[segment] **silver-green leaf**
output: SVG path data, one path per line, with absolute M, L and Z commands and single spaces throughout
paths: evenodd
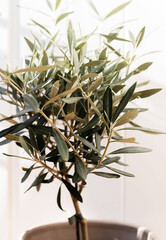
M 124 176 L 129 177 L 134 177 L 136 176 L 130 173 L 128 173 L 124 171 L 110 167 L 106 166 L 107 169 L 108 167 L 108 169 L 117 173 Z
M 76 156 L 75 158 L 76 170 L 77 174 L 84 180 L 86 179 L 87 175 L 87 170 L 85 166 L 85 165 L 81 159 Z
M 106 172 L 93 172 L 93 174 L 94 174 L 101 177 L 110 178 L 118 178 L 121 176 L 117 174 L 114 174 Z
M 130 100 L 130 99 L 134 92 L 136 85 L 136 83 L 134 83 L 128 90 L 125 95 L 124 95 L 117 108 L 113 117 L 113 122 L 115 122 L 115 121 L 118 117 L 119 115 L 123 110 L 127 104 Z
M 64 13 L 59 16 L 56 21 L 56 24 L 69 15 L 73 13 L 74 12 L 66 12 L 68 13 Z
M 59 208 L 63 211 L 64 211 L 61 204 L 61 186 L 63 185 L 60 185 L 57 196 L 57 203 Z
M 121 148 L 110 153 L 111 154 L 127 154 L 142 153 L 151 152 L 152 150 L 148 148 L 142 147 L 128 146 L 130 147 L 127 147 Z
M 61 2 L 61 0 L 57 0 L 56 2 L 55 9 L 56 10 L 59 6 Z
M 66 143 L 62 136 L 54 129 L 53 130 L 54 135 L 58 150 L 61 156 L 61 157 L 64 161 L 68 161 L 69 159 L 69 151 Z
M 88 2 L 90 6 L 97 15 L 99 16 L 99 12 L 97 10 L 95 6 L 91 0 L 88 0 Z
M 86 139 L 79 136 L 75 134 L 74 134 L 76 137 L 77 138 L 86 146 L 90 149 L 93 150 L 94 150 L 94 151 L 99 153 L 98 149 L 91 143 L 87 140 Z
M 39 105 L 36 99 L 33 95 L 29 94 L 23 94 L 23 98 L 24 98 L 26 104 L 36 113 L 38 112 L 39 106 Z
M 66 98 L 62 98 L 62 101 L 68 104 L 72 104 L 77 102 L 84 97 L 68 97 Z
M 145 27 L 143 27 L 139 33 L 136 39 L 137 46 L 136 44 L 137 48 L 138 47 L 142 40 L 144 36 L 145 32 Z
M 19 141 L 24 150 L 28 153 L 27 154 L 31 156 L 29 148 L 27 142 L 25 141 L 23 136 L 19 136 Z
M 131 1 L 129 1 L 125 3 L 121 5 L 120 5 L 114 9 L 109 13 L 105 16 L 105 20 L 106 19 L 115 14 L 122 10 L 129 4 L 130 4 Z

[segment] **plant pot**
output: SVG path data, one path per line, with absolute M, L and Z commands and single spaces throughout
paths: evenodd
M 139 228 L 127 225 L 113 223 L 99 222 L 88 222 L 89 240 L 156 240 L 155 236 L 153 236 L 152 232 L 150 232 L 141 227 L 142 228 Z M 19 240 L 72 240 L 76 239 L 75 234 L 75 227 L 74 225 L 70 225 L 67 223 L 59 223 L 57 224 L 51 224 L 37 227 L 27 231 L 23 235 Z

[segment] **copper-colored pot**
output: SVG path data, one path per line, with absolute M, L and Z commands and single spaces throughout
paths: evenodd
M 156 239 L 152 232 L 148 231 L 143 228 L 135 227 L 127 225 L 119 224 L 115 223 L 99 222 L 90 221 L 92 222 L 88 222 L 89 240 L 156 240 Z M 26 231 L 20 239 L 21 240 L 74 240 L 76 239 L 75 234 L 75 227 L 74 225 L 70 225 L 67 223 L 58 223 L 54 224 L 51 224 L 37 227 L 30 230 Z

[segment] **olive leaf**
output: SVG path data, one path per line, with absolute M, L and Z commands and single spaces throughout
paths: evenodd
M 39 23 L 32 19 L 31 20 L 34 24 L 38 26 L 44 30 L 49 34 L 50 34 L 49 30 L 45 27 Z
M 38 118 L 40 114 L 36 114 L 29 119 L 22 123 L 14 125 L 8 128 L 1 131 L 0 132 L 0 138 L 10 133 L 12 133 L 10 134 L 16 133 L 24 129 L 25 128 L 26 128 L 30 125 Z
M 98 149 L 90 142 L 84 138 L 83 138 L 78 135 L 74 134 L 76 137 L 77 138 L 86 146 L 90 149 L 93 150 L 94 150 L 94 151 L 99 153 Z
M 13 74 L 27 72 L 38 72 L 47 71 L 47 70 L 55 68 L 57 66 L 63 66 L 67 63 L 64 61 L 57 61 L 56 64 L 52 65 L 48 65 L 35 67 L 31 67 L 20 69 L 12 73 Z
M 132 110 L 126 113 L 120 118 L 118 120 L 114 126 L 115 127 L 125 124 L 129 122 L 138 116 L 139 111 L 137 110 Z
M 82 79 L 92 78 L 100 76 L 98 75 L 100 74 L 92 73 L 90 74 L 86 74 L 82 76 Z
M 135 143 L 135 138 L 133 137 L 129 138 L 125 138 L 119 139 L 115 139 L 115 142 L 130 143 Z
M 110 88 L 111 87 L 107 87 L 107 88 L 104 94 L 103 99 L 103 109 L 105 121 L 106 121 L 108 125 L 109 127 L 112 120 L 112 107 L 113 103 L 112 98 L 112 92 Z
M 33 52 L 34 48 L 34 44 L 28 39 L 25 37 L 24 38 L 31 51 Z
M 68 104 L 72 104 L 77 102 L 84 97 L 69 97 L 67 98 L 62 98 L 62 101 Z
M 137 42 L 136 47 L 137 45 L 137 48 L 143 39 L 145 32 L 145 27 L 143 27 L 138 34 L 138 36 L 136 38 L 136 44 Z
M 79 72 L 79 60 L 77 52 L 74 48 L 73 51 L 73 60 L 75 68 L 76 73 L 78 74 Z
M 100 60 L 93 60 L 95 61 L 90 61 L 84 65 L 87 66 L 92 67 L 99 66 L 99 65 L 108 63 L 110 61 Z
M 48 65 L 48 58 L 47 54 L 45 50 L 43 50 L 43 56 L 41 62 L 42 60 L 42 64 L 43 66 Z
M 155 89 L 149 89 L 137 92 L 134 93 L 132 97 L 134 100 L 135 97 L 142 98 L 146 98 L 151 96 L 157 93 L 163 89 L 161 88 L 157 88 Z
M 109 13 L 106 15 L 104 19 L 106 19 L 115 14 L 122 10 L 129 4 L 130 4 L 131 1 L 129 1 L 125 3 L 120 5 L 114 9 Z
M 49 80 L 43 83 L 39 84 L 36 86 L 32 88 L 27 92 L 28 94 L 36 91 L 43 88 L 49 84 L 53 81 L 53 79 L 49 79 Z
M 91 1 L 93 0 L 88 0 L 88 2 L 93 11 L 99 16 L 99 13 L 96 8 L 93 2 Z
M 101 52 L 99 56 L 99 60 L 106 60 L 106 56 L 107 48 L 104 48 Z
M 56 81 L 53 85 L 51 89 L 50 95 L 51 97 L 52 98 L 56 96 L 59 90 L 59 84 L 60 86 L 59 81 Z
M 135 177 L 133 174 L 129 173 L 126 172 L 121 170 L 110 167 L 106 166 L 106 168 L 119 174 L 127 177 Z
M 80 134 L 89 130 L 93 128 L 91 127 L 93 127 L 99 122 L 100 118 L 98 115 L 94 115 L 94 117 L 86 124 L 88 125 L 86 125 L 82 128 L 81 128 L 76 132 L 79 134 Z
M 132 32 L 130 31 L 129 30 L 129 35 L 132 43 L 133 45 L 134 48 L 136 44 L 136 40 Z
M 57 203 L 59 208 L 63 211 L 64 211 L 61 204 L 61 189 L 62 185 L 60 185 L 57 196 Z
M 81 159 L 76 156 L 75 157 L 76 171 L 79 176 L 84 180 L 86 179 L 87 175 L 87 170 L 85 166 L 85 165 Z
M 66 187 L 73 197 L 75 197 L 78 201 L 83 202 L 83 200 L 80 194 L 75 187 L 70 184 L 69 182 L 64 179 L 62 179 L 62 181 Z
M 142 64 L 138 67 L 131 73 L 134 75 L 139 74 L 141 72 L 146 70 L 151 66 L 153 62 L 147 62 L 143 64 Z
M 58 34 L 58 31 L 57 34 L 56 32 L 50 40 L 46 48 L 46 51 L 50 48 L 53 43 L 54 45 L 54 42 Z
M 108 178 L 112 178 L 110 179 L 114 178 L 118 178 L 121 176 L 117 174 L 114 174 L 106 172 L 101 172 L 95 171 L 97 172 L 91 172 L 94 174 L 101 177 Z
M 102 165 L 106 166 L 107 165 L 111 164 L 115 162 L 117 162 L 121 159 L 120 158 L 118 155 L 117 157 L 107 158 L 103 161 L 102 160 Z
M 24 150 L 28 153 L 27 154 L 31 156 L 30 149 L 30 147 L 29 147 L 27 142 L 25 140 L 23 136 L 19 136 L 19 141 Z
M 64 161 L 68 161 L 69 159 L 69 152 L 68 147 L 65 141 L 61 135 L 54 129 L 53 130 L 53 131 L 55 139 L 57 146 L 59 152 L 61 157 Z
M 85 46 L 86 42 L 83 42 L 81 43 L 75 47 L 76 52 L 77 51 L 81 49 L 81 48 Z
M 96 89 L 101 85 L 103 81 L 103 77 L 102 76 L 100 77 L 93 82 L 90 86 L 88 90 L 89 93 L 94 91 Z
M 96 147 L 100 153 L 101 147 L 101 135 L 97 132 L 95 132 L 95 137 Z
M 63 92 L 57 95 L 48 101 L 46 102 L 44 106 L 46 106 L 56 101 L 61 99 L 62 97 L 69 96 L 78 89 L 78 85 L 77 87 L 75 87 L 66 91 Z
M 58 8 L 61 2 L 61 0 L 56 0 L 55 10 Z
M 131 96 L 132 96 L 136 86 L 136 83 L 134 83 L 128 90 L 121 100 L 116 110 L 114 115 L 113 116 L 113 122 L 115 122 L 115 121 L 118 117 L 119 115 L 123 110 L 127 104 L 130 100 Z
M 68 16 L 73 13 L 73 11 L 71 12 L 67 12 L 62 14 L 57 18 L 56 23 L 56 24 Z
M 6 115 L 0 114 L 1 118 L 2 117 L 4 118 L 0 120 L 0 122 L 4 121 L 8 121 L 13 124 L 18 124 L 13 118 L 19 117 L 24 115 L 29 112 L 32 112 L 34 110 L 32 108 L 28 107 L 26 107 L 26 108 L 22 110 L 17 112 L 15 115 L 12 115 L 8 117 L 4 116 Z
M 23 183 L 28 177 L 33 169 L 33 168 L 35 164 L 33 164 L 25 173 L 21 180 L 21 183 Z
M 37 113 L 39 108 L 39 105 L 35 97 L 32 96 L 34 95 L 28 94 L 23 94 L 23 98 L 24 98 L 26 104 L 32 109 L 33 109 L 34 112 Z
M 72 56 L 73 48 L 76 52 L 76 50 L 74 49 L 76 45 L 76 39 L 74 30 L 73 30 L 71 22 L 69 22 L 69 25 L 67 31 L 67 35 L 69 50 L 69 51 Z
M 152 150 L 148 148 L 142 147 L 128 146 L 130 147 L 127 147 L 121 148 L 110 153 L 111 154 L 129 154 L 142 153 L 151 152 Z
M 118 129 L 118 131 L 123 130 L 132 130 L 133 132 L 133 130 L 145 132 L 151 134 L 164 134 L 166 133 L 155 129 L 146 128 L 140 127 L 126 127 L 124 128 Z
M 29 188 L 25 191 L 27 192 L 28 191 L 33 187 L 37 187 L 42 183 L 46 176 L 47 176 L 48 172 L 43 174 L 43 169 L 38 176 L 36 178 Z
M 114 52 L 117 56 L 123 58 L 121 59 L 125 59 L 122 55 L 121 53 L 120 55 L 120 52 L 116 50 L 116 49 L 109 45 L 110 44 L 105 43 L 106 46 Z M 115 66 L 116 66 L 116 65 L 115 64 Z M 114 66 L 114 68 L 115 68 L 115 67 Z
M 116 69 L 114 70 L 119 71 L 124 68 L 128 66 L 129 65 L 127 61 L 125 60 L 117 64 Z
M 46 0 L 46 2 L 48 6 L 50 9 L 51 10 L 52 10 L 52 6 L 50 1 L 48 0 Z
M 117 37 L 117 34 L 113 34 L 115 33 L 111 34 L 111 33 L 107 35 L 103 34 L 99 34 L 102 36 L 106 38 L 108 42 L 110 42 L 114 40 L 128 42 L 129 42 L 131 41 L 123 38 L 121 38 Z

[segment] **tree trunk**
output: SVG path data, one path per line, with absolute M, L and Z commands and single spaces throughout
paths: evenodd
M 85 218 L 83 218 L 80 223 L 81 223 L 81 228 L 82 232 L 81 230 L 82 234 L 82 240 L 89 240 L 88 234 L 88 230 L 87 221 Z
M 89 240 L 88 234 L 88 230 L 87 221 L 85 218 L 81 218 L 83 219 L 79 220 L 79 223 L 81 223 L 77 225 L 77 223 L 76 223 L 76 227 L 80 227 L 78 226 L 80 225 L 81 225 L 81 232 L 82 236 L 81 240 Z M 77 215 L 82 215 L 81 212 L 79 205 L 78 200 L 72 197 L 73 202 L 75 210 Z M 79 238 L 77 235 L 77 240 L 79 240 Z M 76 232 L 78 232 L 77 230 Z

